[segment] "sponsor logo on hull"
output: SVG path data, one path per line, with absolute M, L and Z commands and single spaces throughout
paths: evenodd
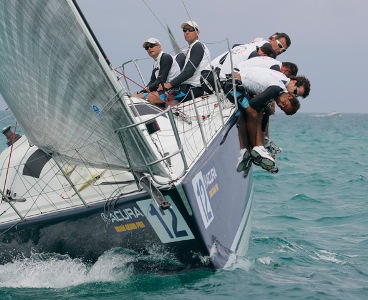
M 218 183 L 216 183 L 217 177 L 216 169 L 213 166 L 207 173 L 203 174 L 202 171 L 198 172 L 192 180 L 192 184 L 203 223 L 206 229 L 214 219 L 214 214 L 211 206 L 210 199 L 218 192 L 219 188 Z
M 127 208 L 119 208 L 107 213 L 101 213 L 101 217 L 108 228 L 111 224 L 115 231 L 122 234 L 134 231 L 138 231 L 144 229 L 150 225 L 158 236 L 162 243 L 168 243 L 194 239 L 194 236 L 192 232 L 178 209 L 170 197 L 166 196 L 167 200 L 171 203 L 171 208 L 163 210 L 157 206 L 154 200 L 150 199 L 137 201 L 135 206 Z

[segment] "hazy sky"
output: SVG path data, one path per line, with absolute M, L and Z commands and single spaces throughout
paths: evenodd
M 297 1 L 293 0 L 263 1 L 233 0 L 229 1 L 219 0 L 144 0 L 78 0 L 79 6 L 114 67 L 134 58 L 148 58 L 147 52 L 142 48 L 143 41 L 152 36 L 160 39 L 164 51 L 171 53 L 172 49 L 166 29 L 167 24 L 182 47 L 186 45 L 180 26 L 182 22 L 192 19 L 199 24 L 201 40 L 207 44 L 213 58 L 227 50 L 226 37 L 230 44 L 251 42 L 255 37 L 267 38 L 275 32 L 286 32 L 291 37 L 292 43 L 288 50 L 277 58 L 282 61 L 291 61 L 299 66 L 299 74 L 307 76 L 311 82 L 311 93 L 309 97 L 301 100 L 302 106 L 299 112 L 317 112 L 368 113 L 368 101 L 363 91 L 364 86 L 368 86 L 368 79 L 365 75 L 368 69 L 368 60 L 366 54 L 368 43 L 368 0 L 319 0 Z M 152 66 L 151 58 L 139 62 L 146 80 L 148 81 Z

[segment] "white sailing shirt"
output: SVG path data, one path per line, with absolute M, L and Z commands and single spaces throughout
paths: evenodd
M 250 93 L 255 94 L 259 94 L 266 90 L 269 86 L 279 86 L 284 92 L 288 92 L 286 87 L 290 81 L 290 79 L 280 72 L 271 69 L 260 67 L 254 67 L 250 68 L 240 69 L 241 80 L 244 86 Z
M 280 71 L 282 64 L 283 63 L 273 58 L 266 56 L 256 56 L 258 57 L 253 57 L 245 61 L 239 63 L 238 68 L 241 69 L 245 69 L 255 67 L 259 67 L 271 69 L 277 67 Z
M 166 81 L 169 82 L 174 78 L 180 74 L 180 69 L 178 64 L 174 58 L 173 57 L 173 61 Z M 155 60 L 154 59 L 153 70 L 155 70 L 155 76 L 157 79 L 160 69 L 160 65 L 162 56 L 164 52 L 162 50 Z
M 233 61 L 233 68 L 238 68 L 239 63 L 248 59 L 252 52 L 257 51 L 257 46 L 253 43 L 249 43 L 251 44 L 245 44 L 237 46 L 232 49 L 231 50 L 231 56 L 229 52 L 221 67 L 220 75 L 220 79 L 226 79 L 226 74 L 232 74 L 231 57 Z
M 270 42 L 261 37 L 257 37 L 259 38 L 255 38 L 252 42 L 252 44 L 254 44 L 258 47 L 260 47 L 264 45 L 264 44 Z
M 197 87 L 201 86 L 200 78 L 201 76 L 201 71 L 204 70 L 209 70 L 210 68 L 210 52 L 206 45 L 205 46 L 202 42 L 201 44 L 204 49 L 204 54 L 202 59 L 199 65 L 197 66 L 195 71 L 193 75 L 182 83 L 184 84 L 188 84 Z M 190 45 L 189 46 L 186 57 L 183 69 L 184 71 L 186 64 L 190 63 L 189 59 L 191 55 L 191 51 L 193 47 L 196 43 L 201 43 L 198 39 Z

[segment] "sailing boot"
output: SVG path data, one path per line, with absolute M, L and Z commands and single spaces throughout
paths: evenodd
M 275 155 L 276 155 L 282 152 L 282 148 L 280 148 L 271 140 L 267 137 L 265 137 L 265 148 L 270 154 Z
M 237 163 L 236 168 L 237 172 L 240 172 L 244 170 L 244 169 L 247 165 L 251 159 L 250 153 L 248 152 L 246 148 L 242 148 L 244 149 L 241 149 L 239 154 Z
M 256 146 L 252 149 L 251 153 L 251 157 L 253 161 L 253 163 L 265 169 L 269 169 L 275 166 L 275 161 L 265 148 L 264 146 Z

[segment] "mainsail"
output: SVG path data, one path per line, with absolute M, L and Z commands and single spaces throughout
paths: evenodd
M 72 0 L 26 0 L 8 0 L 0 2 L 0 92 L 24 130 L 30 142 L 49 153 L 57 153 L 67 160 L 77 161 L 103 168 L 110 167 L 127 168 L 128 161 L 115 130 L 134 123 L 133 117 L 124 99 L 120 86 Z M 129 153 L 137 153 L 137 144 L 144 157 L 150 162 L 157 160 L 141 131 L 137 128 L 132 130 L 132 134 L 122 136 Z M 143 159 L 139 154 L 131 157 L 133 168 L 141 171 L 145 170 Z M 153 171 L 164 176 L 165 171 L 158 164 Z

